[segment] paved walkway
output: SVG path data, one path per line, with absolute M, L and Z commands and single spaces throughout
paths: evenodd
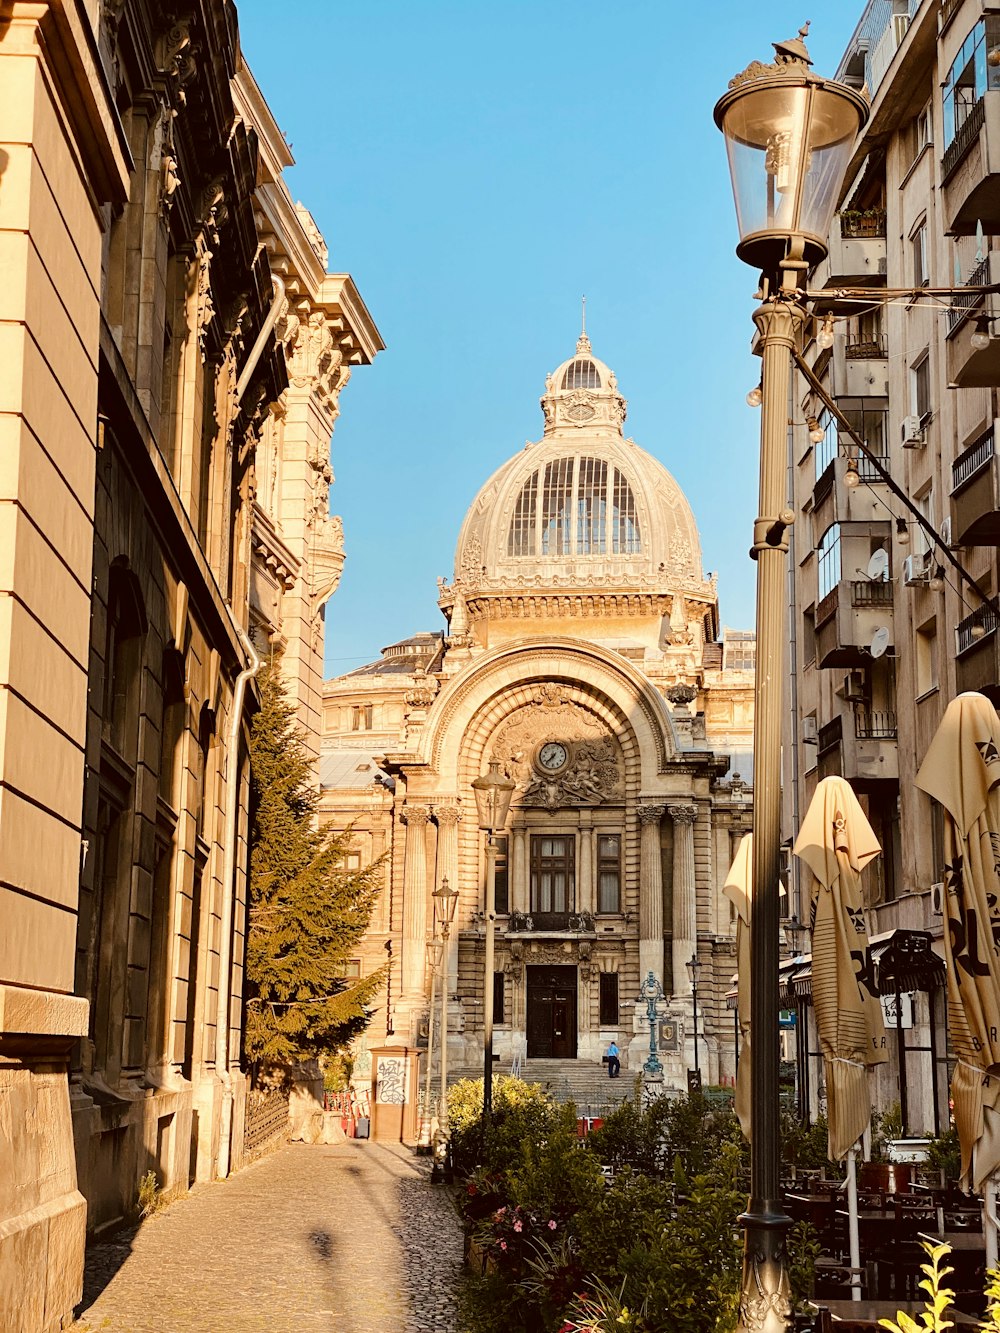
M 225 1181 L 199 1187 L 121 1240 L 93 1247 L 88 1256 L 84 1303 L 73 1333 L 456 1333 L 455 1291 L 461 1272 L 462 1238 L 448 1190 L 428 1184 L 429 1163 L 401 1146 L 350 1140 L 334 1146 L 292 1144 Z

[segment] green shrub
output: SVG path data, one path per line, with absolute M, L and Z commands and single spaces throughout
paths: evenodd
M 450 1089 L 448 1095 L 449 1122 L 453 1159 L 457 1171 L 464 1176 L 478 1168 L 491 1173 L 503 1174 L 521 1161 L 521 1144 L 526 1140 L 543 1141 L 556 1117 L 558 1109 L 550 1096 L 542 1089 L 512 1076 L 502 1076 L 494 1081 L 491 1124 L 485 1135 L 482 1120 L 483 1088 L 482 1079 L 461 1080 Z

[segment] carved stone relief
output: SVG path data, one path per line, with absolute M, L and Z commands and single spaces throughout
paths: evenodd
M 619 743 L 584 707 L 566 698 L 558 684 L 546 683 L 540 687 L 531 703 L 520 709 L 502 726 L 494 742 L 491 757 L 499 761 L 506 774 L 518 783 L 520 804 L 553 809 L 564 806 L 595 805 L 621 798 L 623 762 Z M 557 771 L 548 771 L 537 761 L 540 748 L 548 741 L 557 742 L 564 752 L 564 761 Z

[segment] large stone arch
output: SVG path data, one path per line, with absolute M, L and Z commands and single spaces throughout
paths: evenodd
M 510 645 L 476 661 L 444 688 L 430 711 L 421 741 L 421 757 L 435 776 L 462 778 L 479 734 L 480 758 L 488 730 L 504 712 L 523 705 L 537 686 L 547 683 L 564 685 L 618 731 L 623 742 L 630 732 L 638 757 L 640 789 L 654 786 L 678 752 L 667 705 L 649 681 L 626 659 L 605 648 L 567 638 L 554 638 Z

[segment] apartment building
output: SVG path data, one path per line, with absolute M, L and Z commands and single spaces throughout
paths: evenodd
M 856 146 L 825 262 L 809 277 L 817 314 L 806 357 L 843 414 L 941 540 L 990 596 L 999 589 L 1000 487 L 995 442 L 1000 363 L 997 297 L 974 290 L 1000 277 L 1000 7 L 977 0 L 869 0 L 836 75 L 871 95 L 871 114 Z M 851 781 L 883 846 L 883 856 L 866 872 L 874 969 L 884 997 L 892 1060 L 877 1075 L 877 1103 L 882 1109 L 899 1100 L 906 1133 L 935 1133 L 948 1124 L 947 1036 L 941 953 L 940 885 L 944 874 L 941 809 L 914 786 L 914 777 L 947 704 L 958 691 L 977 690 L 1000 699 L 996 615 L 969 589 L 923 526 L 800 379 L 790 440 L 789 472 L 797 517 L 791 561 L 790 643 L 798 709 L 785 737 L 785 833 L 792 839 L 819 778 L 838 773 Z M 784 1000 L 799 1012 L 798 1048 L 802 1110 L 821 1105 L 822 1064 L 810 1022 L 808 961 L 783 968 Z M 793 881 L 792 909 L 802 921 L 808 909 Z

